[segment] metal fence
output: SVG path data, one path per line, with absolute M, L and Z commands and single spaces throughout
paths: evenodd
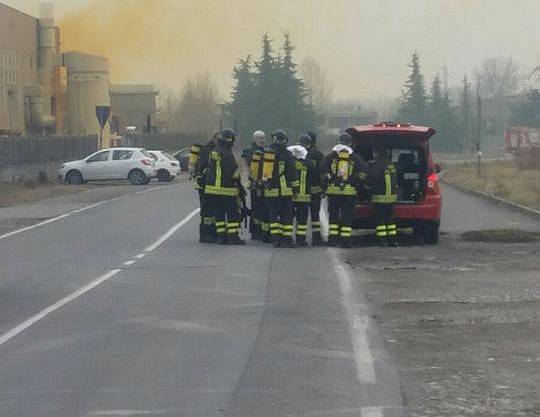
M 33 137 L 0 137 L 0 168 L 29 164 L 42 164 L 52 162 L 60 162 L 79 159 L 97 150 L 97 136 L 37 136 Z

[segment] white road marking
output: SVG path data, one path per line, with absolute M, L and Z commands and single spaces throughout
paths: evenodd
M 145 253 L 141 253 L 135 256 L 134 257 L 134 258 L 139 260 L 140 259 L 144 258 L 146 254 Z
M 72 301 L 73 301 L 105 282 L 120 272 L 122 269 L 113 269 L 72 293 L 53 304 L 47 307 L 41 311 L 5 333 L 0 335 L 0 346 L 12 339 L 49 315 Z M 170 238 L 178 229 L 184 225 L 199 212 L 199 208 L 191 213 L 185 218 L 174 226 L 154 243 L 150 248 L 154 248 L 146 251 L 149 252 L 153 250 Z M 146 254 L 142 253 L 134 257 L 138 259 L 143 258 Z
M 78 214 L 96 207 L 100 206 L 104 204 L 113 202 L 132 195 L 132 194 L 124 194 L 124 195 L 110 199 L 101 201 L 66 213 L 57 216 L 35 224 L 28 226 L 0 235 L 0 240 L 6 239 L 13 236 L 56 222 L 71 216 L 74 214 Z M 160 186 L 136 192 L 135 194 L 139 194 L 157 190 L 167 187 L 165 186 Z
M 96 287 L 108 280 L 120 272 L 120 269 L 114 269 L 110 271 L 72 293 L 46 308 L 0 336 L 0 346 L 7 342 L 32 326 L 52 313 Z
M 123 263 L 126 266 L 130 266 L 136 263 L 136 260 L 130 260 Z
M 137 416 L 170 414 L 175 413 L 181 410 L 132 410 L 122 409 L 120 410 L 110 410 L 94 411 L 89 413 L 90 416 Z
M 187 216 L 182 220 L 170 229 L 162 236 L 144 250 L 144 252 L 151 252 L 158 248 L 162 244 L 167 240 L 179 229 L 191 220 L 195 216 L 200 212 L 200 208 L 194 210 Z
M 361 413 L 361 417 L 384 417 L 383 408 L 379 407 L 364 407 Z
M 350 329 L 358 380 L 362 383 L 368 383 L 372 384 L 376 383 L 376 375 L 373 356 L 370 350 L 368 332 L 370 324 L 369 316 L 360 312 L 360 306 L 353 288 L 350 275 L 346 267 L 341 263 L 336 254 L 335 250 L 329 249 L 329 253 L 333 264 L 334 270 L 337 276 L 342 297 L 342 301 Z M 367 415 L 370 417 L 376 417 L 377 414 Z

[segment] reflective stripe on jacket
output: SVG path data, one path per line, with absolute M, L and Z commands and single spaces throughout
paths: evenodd
M 376 160 L 371 164 L 368 177 L 368 184 L 372 190 L 371 197 L 371 202 L 381 204 L 392 204 L 397 202 L 397 173 L 395 167 L 388 159 L 382 158 Z
M 299 187 L 299 182 L 296 170 L 295 159 L 289 151 L 285 149 L 276 151 L 276 158 L 274 164 L 272 177 L 266 184 L 264 192 L 264 196 L 268 198 L 285 197 L 291 197 L 293 194 L 293 188 L 296 189 Z
M 206 179 L 205 193 L 215 195 L 237 197 L 239 194 L 238 182 L 240 178 L 237 165 L 233 155 L 231 149 L 221 146 L 210 152 L 209 158 L 207 178 Z

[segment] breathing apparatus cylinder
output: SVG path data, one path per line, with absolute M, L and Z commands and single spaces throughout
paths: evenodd
M 262 177 L 263 181 L 267 181 L 272 179 L 276 157 L 276 155 L 274 151 L 270 150 L 266 150 L 264 153 L 263 160 L 263 168 Z
M 250 178 L 252 182 L 256 182 L 260 179 L 259 176 L 261 162 L 262 158 L 262 154 L 258 152 L 255 152 L 252 156 L 250 164 Z
M 202 145 L 196 143 L 191 146 L 190 154 L 188 164 L 188 169 L 191 174 L 195 173 L 195 168 L 199 160 L 202 147 Z

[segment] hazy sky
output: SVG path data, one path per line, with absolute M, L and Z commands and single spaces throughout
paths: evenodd
M 282 31 L 289 30 L 297 47 L 297 61 L 311 55 L 322 64 L 333 84 L 336 98 L 370 98 L 384 95 L 397 96 L 408 72 L 407 65 L 414 50 L 418 51 L 424 73 L 428 81 L 446 65 L 448 69 L 450 83 L 455 85 L 465 72 L 472 75 L 481 60 L 493 56 L 512 56 L 526 71 L 540 64 L 540 34 L 538 19 L 540 15 L 540 0 L 56 0 L 57 14 L 64 29 L 63 44 L 70 49 L 75 48 L 108 55 L 111 60 L 111 75 L 114 82 L 144 82 L 167 86 L 179 86 L 189 74 L 207 70 L 216 80 L 224 97 L 228 95 L 231 69 L 238 58 L 250 54 L 259 55 L 259 37 L 267 30 L 280 43 Z M 0 0 L 35 15 L 40 0 Z

